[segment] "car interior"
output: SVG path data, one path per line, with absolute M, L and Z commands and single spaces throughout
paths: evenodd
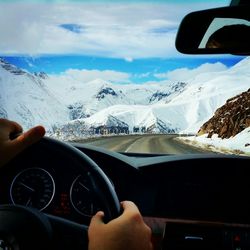
M 97 147 L 78 143 L 68 143 L 47 137 L 43 139 L 20 154 L 16 158 L 0 169 L 0 249 L 18 249 L 22 250 L 33 249 L 88 249 L 88 243 L 87 232 L 91 217 L 100 209 L 104 211 L 106 223 L 121 214 L 120 201 L 131 200 L 138 206 L 145 222 L 152 228 L 154 249 L 192 249 L 213 250 L 250 249 L 250 204 L 249 157 L 245 156 L 215 153 L 207 154 L 194 154 L 182 155 L 158 154 L 120 153 Z M 213 20 L 222 18 L 250 20 L 248 1 L 237 0 L 222 8 L 194 12 L 186 16 L 181 23 L 176 39 L 176 47 L 181 53 L 192 54 L 213 54 L 220 53 L 240 55 L 250 55 L 250 46 L 233 43 L 232 47 L 207 48 L 201 46 L 201 42 Z

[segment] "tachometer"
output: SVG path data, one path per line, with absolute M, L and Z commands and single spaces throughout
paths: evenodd
M 92 216 L 96 213 L 98 208 L 94 202 L 93 198 L 93 194 L 91 193 L 87 179 L 80 175 L 73 181 L 70 191 L 70 200 L 72 205 L 78 213 L 79 213 L 85 216 Z
M 53 198 L 55 191 L 55 184 L 53 179 L 49 172 L 41 168 L 30 168 L 25 170 L 24 170 L 16 175 L 16 176 L 13 180 L 10 190 L 10 196 L 13 204 L 26 206 L 35 208 L 41 211 L 45 209 L 49 205 Z

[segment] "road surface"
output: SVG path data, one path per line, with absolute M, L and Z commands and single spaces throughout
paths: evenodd
M 110 150 L 118 152 L 135 153 L 143 153 L 178 154 L 188 154 L 203 153 L 207 151 L 205 151 L 182 143 L 174 139 L 178 135 L 128 135 L 124 136 L 120 136 L 104 137 L 96 139 L 92 139 L 89 141 L 81 141 L 84 143 L 90 145 L 101 147 Z

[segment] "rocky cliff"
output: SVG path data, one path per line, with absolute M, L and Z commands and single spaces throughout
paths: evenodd
M 202 126 L 197 134 L 200 135 L 208 133 L 209 139 L 213 134 L 217 134 L 221 138 L 229 138 L 234 136 L 239 133 L 246 128 L 250 126 L 250 89 L 247 91 L 242 93 L 234 97 L 227 100 L 226 104 L 216 110 L 215 115 Z

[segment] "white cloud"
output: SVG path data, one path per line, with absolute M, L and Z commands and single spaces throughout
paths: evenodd
M 192 69 L 185 68 L 181 68 L 171 71 L 164 73 L 155 74 L 155 77 L 162 79 L 165 79 L 177 81 L 186 81 L 198 76 L 198 75 L 202 74 L 207 73 L 211 74 L 211 72 L 218 72 L 226 70 L 227 68 L 225 65 L 219 62 L 213 64 L 211 63 L 206 63 L 196 68 Z
M 196 4 L 186 4 L 140 3 L 136 4 L 120 3 L 104 3 L 94 4 L 82 3 L 46 4 L 13 2 L 8 4 L 0 2 L 0 50 L 2 54 L 30 54 L 34 55 L 45 54 L 77 54 L 109 57 L 124 58 L 130 60 L 139 58 L 158 57 L 162 58 L 172 56 L 178 54 L 174 46 L 175 40 L 176 30 L 182 17 L 192 9 L 202 9 L 207 7 L 206 3 L 202 5 Z M 71 32 L 60 25 L 71 24 L 70 28 L 75 27 L 83 27 L 75 32 Z
M 133 62 L 134 59 L 131 57 L 127 57 L 123 59 L 125 59 L 125 61 L 129 62 Z
M 98 79 L 100 79 L 117 83 L 126 83 L 130 82 L 129 80 L 130 76 L 129 74 L 122 72 L 110 70 L 103 70 L 105 71 L 97 70 L 90 70 L 82 69 L 84 70 L 72 69 L 68 69 L 64 74 L 79 81 L 83 82 L 87 82 L 92 81 Z
M 146 78 L 150 77 L 152 74 L 152 72 L 145 72 L 147 73 L 135 74 L 133 75 L 134 77 L 139 79 Z
M 22 4 L 22 8 L 19 8 L 20 5 L 16 5 L 12 3 L 6 4 L 0 3 L 0 32 L 1 36 L 0 43 L 0 49 L 1 53 L 25 53 L 29 54 L 37 51 L 39 45 L 42 40 L 45 29 L 44 25 L 41 25 L 41 18 L 45 13 L 46 10 L 43 8 L 40 9 L 38 15 L 37 11 L 33 11 L 34 9 L 33 5 Z

